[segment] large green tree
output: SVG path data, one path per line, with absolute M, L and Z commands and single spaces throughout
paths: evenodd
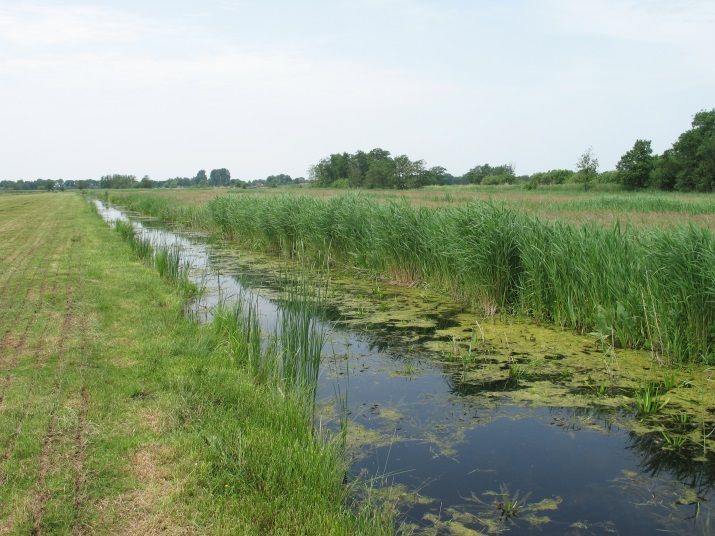
M 651 184 L 661 189 L 673 189 L 683 191 L 715 191 L 715 109 L 696 113 L 692 121 L 690 129 L 682 133 L 670 149 L 665 151 L 662 155 L 655 158 L 654 165 L 651 175 Z
M 211 171 L 209 176 L 208 183 L 213 186 L 227 186 L 230 184 L 231 176 L 229 170 L 225 168 L 221 168 L 219 169 L 215 169 Z
M 400 189 L 413 188 L 422 186 L 425 171 L 424 160 L 411 161 L 406 155 L 400 155 L 394 158 L 394 170 L 392 187 Z
M 368 188 L 393 188 L 395 183 L 395 165 L 392 159 L 387 158 L 385 159 L 376 159 L 371 161 L 365 177 L 364 186 Z
M 629 189 L 643 188 L 648 186 L 651 173 L 653 169 L 653 159 L 651 141 L 638 139 L 635 143 L 633 147 L 622 156 L 616 167 L 618 174 L 618 178 L 619 182 Z
M 691 129 L 683 133 L 674 144 L 672 150 L 678 169 L 675 178 L 675 189 L 683 190 L 711 191 L 715 189 L 715 109 L 708 111 L 702 111 L 694 115 Z

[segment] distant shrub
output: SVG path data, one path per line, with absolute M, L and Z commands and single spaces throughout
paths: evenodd
M 349 179 L 345 178 L 340 178 L 342 179 L 337 179 L 337 180 L 330 184 L 330 187 L 338 189 L 346 189 L 350 188 L 350 184 Z
M 531 177 L 531 181 L 535 183 L 535 185 L 541 185 L 562 184 L 566 182 L 574 175 L 574 171 L 563 169 L 554 169 L 549 171 L 534 173 Z
M 615 184 L 620 183 L 620 178 L 618 172 L 614 170 L 606 171 L 599 173 L 596 179 L 596 183 L 609 184 Z
M 514 182 L 515 178 L 513 174 L 491 174 L 493 175 L 488 175 L 483 179 L 481 184 L 486 185 L 495 185 L 510 184 Z

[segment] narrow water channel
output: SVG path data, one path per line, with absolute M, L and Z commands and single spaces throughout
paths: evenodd
M 517 382 L 470 383 L 454 366 L 448 366 L 424 341 L 437 336 L 460 309 L 446 306 L 424 314 L 432 317 L 420 327 L 392 323 L 381 328 L 343 310 L 330 308 L 320 320 L 330 331 L 329 341 L 324 350 L 317 396 L 321 424 L 336 426 L 341 403 L 336 400 L 336 393 L 346 396 L 352 476 L 367 480 L 399 507 L 401 531 L 431 534 L 602 534 L 649 535 L 661 532 L 680 534 L 715 534 L 714 520 L 709 501 L 715 479 L 715 465 L 710 458 L 694 463 L 691 455 L 665 450 L 656 435 L 621 425 L 629 417 L 617 408 L 515 402 L 502 394 L 519 387 Z M 108 222 L 128 220 L 155 244 L 179 244 L 193 281 L 204 289 L 201 299 L 191 307 L 201 322 L 210 319 L 213 305 L 242 293 L 257 301 L 263 330 L 272 331 L 280 305 L 275 298 L 279 282 L 231 248 L 197 235 L 172 230 L 95 201 L 99 214 Z

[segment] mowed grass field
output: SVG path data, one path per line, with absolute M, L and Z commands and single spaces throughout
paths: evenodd
M 210 326 L 198 326 L 182 316 L 183 298 L 175 287 L 134 257 L 128 244 L 102 221 L 78 194 L 0 195 L 0 533 L 5 534 L 227 534 L 352 534 L 392 532 L 388 519 L 348 506 L 348 489 L 343 483 L 345 467 L 339 447 L 316 437 L 301 405 L 270 385 L 258 385 L 223 350 L 219 334 Z
M 417 190 L 359 190 L 361 194 L 380 202 L 405 201 L 414 206 L 431 207 L 457 207 L 476 200 L 502 203 L 512 208 L 552 221 L 558 220 L 573 223 L 596 222 L 608 227 L 617 223 L 638 226 L 670 226 L 688 223 L 715 229 L 715 197 L 711 194 L 662 192 L 654 191 L 632 192 L 610 188 L 602 189 L 607 185 L 600 185 L 589 191 L 585 191 L 578 185 L 562 185 L 529 190 L 519 186 L 453 186 L 429 187 Z M 284 187 L 280 188 L 234 189 L 220 188 L 143 190 L 142 194 L 166 198 L 179 205 L 202 205 L 214 198 L 230 192 L 240 195 L 251 195 L 262 196 L 279 194 L 302 195 L 326 199 L 345 194 L 346 190 L 338 189 L 303 187 Z M 136 189 L 126 193 L 137 193 Z

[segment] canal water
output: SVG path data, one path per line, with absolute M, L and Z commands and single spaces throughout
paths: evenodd
M 621 408 L 564 404 L 514 403 L 514 398 L 506 395 L 520 388 L 519 381 L 507 379 L 476 383 L 467 379 L 461 368 L 447 363 L 427 343 L 453 324 L 460 307 L 445 303 L 426 309 L 420 321 L 370 322 L 370 316 L 353 307 L 328 306 L 318 321 L 330 333 L 324 350 L 317 394 L 317 420 L 322 426 L 338 428 L 341 412 L 348 411 L 348 452 L 351 462 L 351 477 L 365 480 L 399 511 L 399 531 L 420 534 L 601 534 L 650 535 L 658 533 L 689 534 L 715 534 L 710 501 L 715 474 L 715 465 L 710 457 L 695 462 L 693 452 L 665 449 L 658 433 L 627 425 L 634 417 Z M 230 247 L 200 235 L 174 230 L 95 200 L 99 214 L 110 224 L 118 220 L 131 221 L 136 230 L 158 245 L 179 245 L 193 282 L 204 290 L 190 310 L 200 321 L 209 321 L 215 304 L 242 295 L 257 303 L 263 331 L 270 333 L 274 328 L 280 306 L 280 278 Z M 399 308 L 400 292 L 380 299 Z M 389 318 L 389 309 L 380 312 Z

